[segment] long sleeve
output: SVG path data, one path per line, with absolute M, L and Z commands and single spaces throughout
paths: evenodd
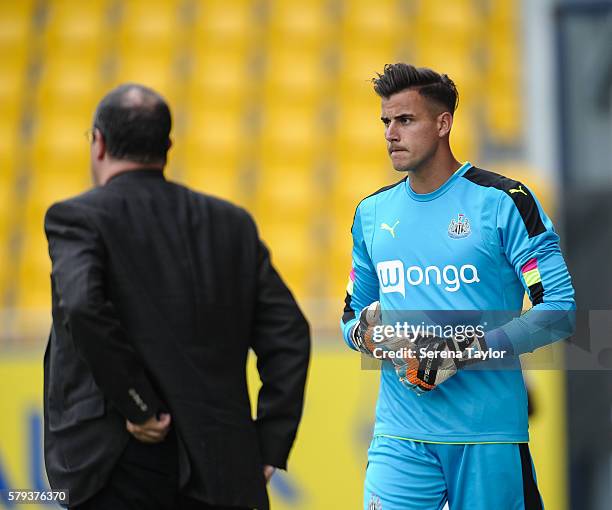
M 89 366 L 96 384 L 108 399 L 114 404 L 124 417 L 135 423 L 142 423 L 162 409 L 162 404 L 146 374 L 145 369 L 131 345 L 121 324 L 114 306 L 107 296 L 105 290 L 105 248 L 97 232 L 87 218 L 87 210 L 75 204 L 66 202 L 53 205 L 46 213 L 45 226 L 52 263 L 52 286 L 58 302 L 53 311 L 54 325 L 65 327 L 72 339 L 76 350 Z
M 543 211 L 537 200 L 527 188 L 519 187 L 519 191 L 513 199 L 506 192 L 502 195 L 499 203 L 497 228 L 506 258 L 512 266 L 528 294 L 533 306 L 528 312 L 502 326 L 490 336 L 494 343 L 502 337 L 502 342 L 509 341 L 515 354 L 522 354 L 571 336 L 575 327 L 575 300 L 571 279 L 559 246 L 559 237 L 554 230 L 552 223 Z
M 258 251 L 258 284 L 252 341 L 251 345 L 257 357 L 257 366 L 262 385 L 258 396 L 257 415 L 256 423 L 263 463 L 284 469 L 295 437 L 302 413 L 304 393 L 310 353 L 310 336 L 308 324 L 293 297 L 272 265 L 268 251 L 263 243 L 259 242 Z
M 351 231 L 353 240 L 352 257 L 352 266 L 347 287 L 344 311 L 341 320 L 341 326 L 344 340 L 350 348 L 357 350 L 351 339 L 351 331 L 358 319 L 359 312 L 366 306 L 379 299 L 378 278 L 367 249 L 366 242 L 362 225 L 360 207 L 356 211 Z

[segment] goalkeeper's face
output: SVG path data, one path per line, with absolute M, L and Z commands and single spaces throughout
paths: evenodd
M 387 148 L 394 168 L 398 171 L 416 171 L 425 166 L 435 155 L 444 139 L 448 137 L 453 117 L 447 112 L 441 112 L 437 106 L 414 89 L 407 89 L 382 100 L 382 112 L 381 119 L 385 127 L 385 136 L 387 143 Z

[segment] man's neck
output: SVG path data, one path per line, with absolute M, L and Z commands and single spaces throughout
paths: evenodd
M 409 183 L 411 188 L 415 193 L 420 194 L 430 193 L 436 190 L 440 187 L 461 167 L 461 163 L 459 163 L 451 153 L 449 157 L 441 161 L 432 160 L 426 165 L 418 169 L 409 172 Z
M 129 161 L 119 161 L 119 160 L 111 163 L 105 168 L 100 179 L 100 185 L 103 186 L 114 177 L 120 174 L 145 168 L 153 170 L 163 170 L 165 165 L 161 163 L 141 163 Z

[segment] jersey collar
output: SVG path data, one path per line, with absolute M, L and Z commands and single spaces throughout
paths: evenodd
M 472 165 L 470 162 L 466 162 L 452 175 L 437 189 L 429 193 L 419 194 L 414 192 L 411 188 L 408 177 L 405 181 L 405 189 L 408 195 L 413 199 L 417 201 L 430 201 L 435 199 L 442 195 L 451 188 L 454 184 Z

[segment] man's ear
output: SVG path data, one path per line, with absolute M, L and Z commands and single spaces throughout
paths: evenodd
M 450 112 L 446 111 L 439 114 L 437 120 L 438 133 L 440 138 L 442 138 L 449 135 L 453 122 L 453 116 Z
M 100 161 L 103 160 L 106 153 L 106 144 L 103 136 L 100 130 L 96 128 L 96 137 L 95 158 Z

